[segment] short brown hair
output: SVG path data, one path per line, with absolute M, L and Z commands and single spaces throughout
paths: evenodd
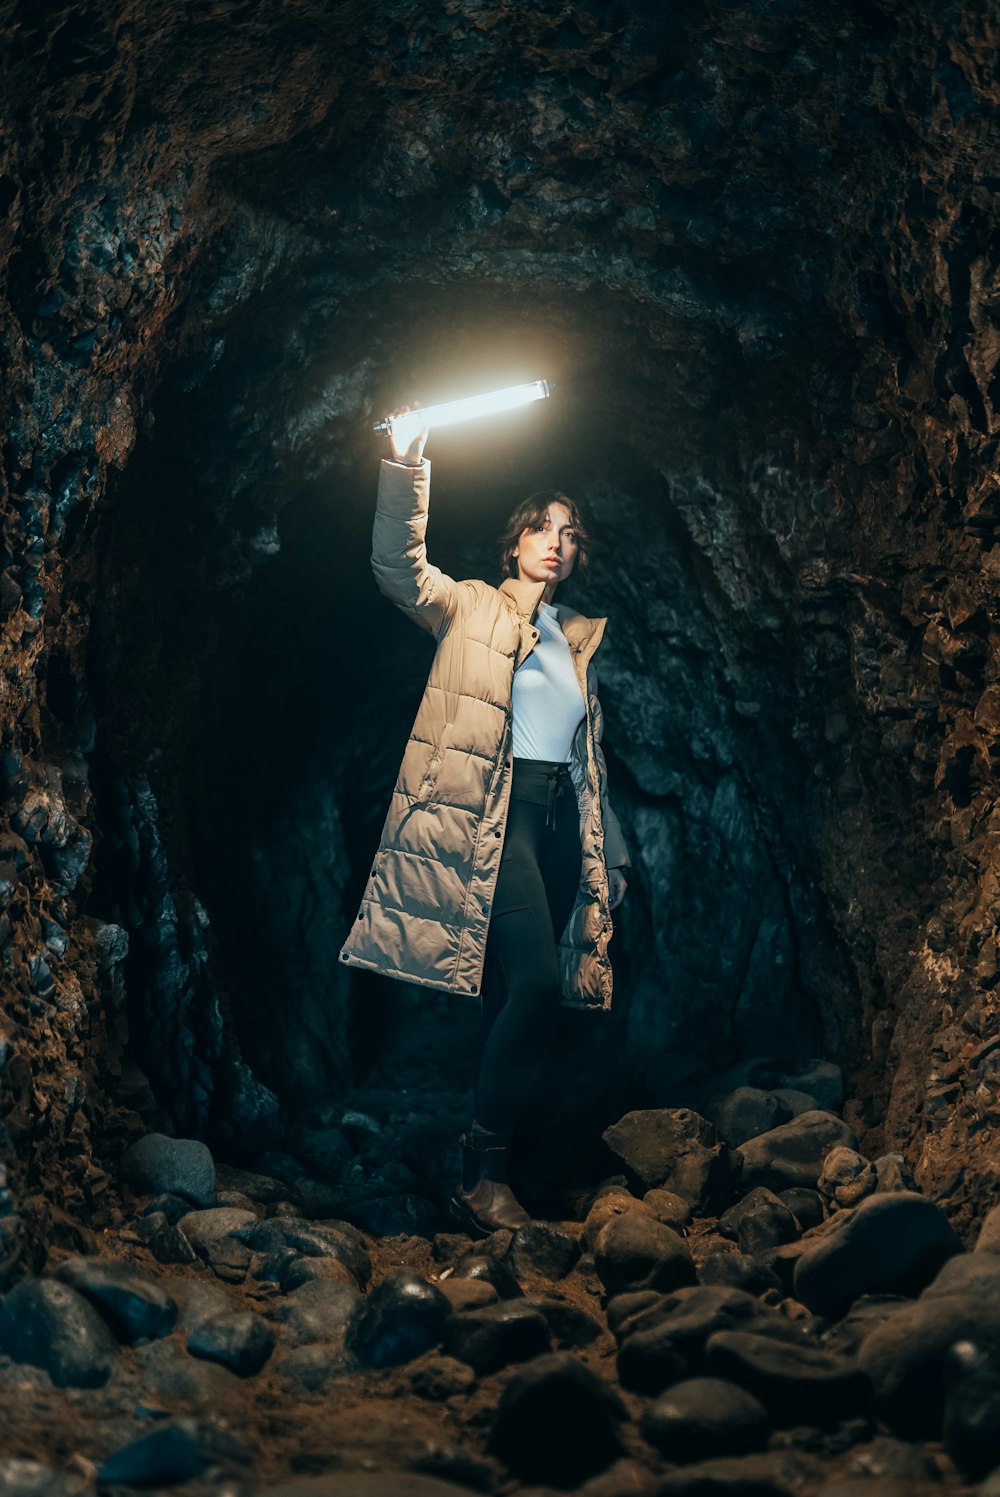
M 498 542 L 501 554 L 500 568 L 502 579 L 518 576 L 517 559 L 512 555 L 524 530 L 544 521 L 549 505 L 554 502 L 564 505 L 569 512 L 571 525 L 576 533 L 578 549 L 574 572 L 586 577 L 590 559 L 591 537 L 584 523 L 578 506 L 574 500 L 559 490 L 542 490 L 531 494 L 518 505 L 510 516 Z

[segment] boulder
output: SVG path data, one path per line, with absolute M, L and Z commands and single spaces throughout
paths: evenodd
M 470 1365 L 480 1377 L 507 1365 L 543 1354 L 550 1350 L 550 1335 L 547 1320 L 540 1312 L 521 1301 L 502 1301 L 496 1304 L 454 1315 L 446 1322 L 443 1334 L 445 1348 L 450 1355 Z
M 209 1264 L 219 1277 L 229 1282 L 240 1282 L 245 1278 L 252 1252 L 241 1235 L 243 1229 L 257 1225 L 256 1215 L 252 1212 L 230 1207 L 219 1207 L 189 1212 L 180 1218 L 176 1227 L 200 1258 Z
M 318 1280 L 306 1283 L 274 1307 L 273 1315 L 284 1327 L 284 1339 L 287 1344 L 294 1346 L 323 1340 L 330 1341 L 342 1338 L 349 1320 L 361 1302 L 361 1297 L 356 1289 L 344 1284 Z
M 617 1427 L 627 1412 L 618 1396 L 593 1372 L 570 1353 L 556 1353 L 538 1358 L 518 1373 L 505 1386 L 489 1436 L 488 1447 L 521 1482 L 550 1483 L 562 1488 L 575 1487 L 607 1467 L 623 1450 Z
M 215 1205 L 216 1175 L 214 1160 L 208 1147 L 199 1140 L 174 1138 L 158 1133 L 143 1136 L 125 1151 L 118 1165 L 119 1178 L 138 1191 L 150 1194 L 173 1193 L 198 1206 L 209 1207 Z
M 251 1377 L 260 1371 L 270 1357 L 275 1345 L 275 1333 L 260 1316 L 251 1311 L 209 1318 L 188 1334 L 187 1349 L 192 1355 L 220 1363 L 241 1378 Z
M 875 1165 L 854 1150 L 839 1145 L 826 1155 L 816 1189 L 833 1207 L 846 1209 L 856 1206 L 862 1200 L 876 1191 L 879 1183 Z
M 737 1151 L 742 1159 L 742 1186 L 751 1189 L 757 1186 L 764 1186 L 776 1192 L 793 1187 L 816 1188 L 826 1155 L 837 1146 L 855 1147 L 856 1139 L 848 1125 L 834 1113 L 817 1110 L 800 1114 L 781 1126 L 748 1141 Z
M 345 1342 L 348 1351 L 363 1365 L 374 1367 L 394 1366 L 408 1362 L 439 1343 L 446 1321 L 452 1316 L 449 1302 L 437 1288 L 415 1273 L 400 1269 L 384 1278 L 356 1308 L 347 1326 Z
M 705 1346 L 705 1366 L 708 1373 L 738 1384 L 760 1400 L 775 1421 L 784 1425 L 805 1424 L 821 1426 L 834 1424 L 847 1417 L 865 1413 L 872 1398 L 867 1376 L 846 1359 L 819 1348 L 742 1330 L 715 1332 Z
M 45 1370 L 56 1387 L 94 1388 L 104 1386 L 118 1366 L 118 1345 L 105 1320 L 84 1296 L 69 1285 L 51 1278 L 21 1280 L 4 1298 L 0 1307 L 0 1351 L 16 1363 L 27 1363 Z
M 718 1228 L 721 1234 L 737 1240 L 741 1253 L 749 1255 L 795 1240 L 801 1235 L 801 1228 L 794 1215 L 774 1193 L 764 1187 L 757 1187 L 723 1214 L 719 1219 Z
M 730 1091 L 715 1094 L 705 1107 L 705 1116 L 715 1127 L 720 1138 L 732 1148 L 736 1148 L 751 1138 L 769 1131 L 792 1118 L 792 1109 L 775 1094 L 757 1087 L 743 1086 Z
M 584 1221 L 581 1241 L 584 1250 L 593 1253 L 599 1233 L 607 1223 L 613 1219 L 632 1214 L 651 1220 L 659 1220 L 653 1205 L 632 1195 L 625 1187 L 621 1186 L 598 1196 L 592 1203 Z
M 129 1345 L 169 1335 L 178 1317 L 177 1303 L 158 1282 L 139 1268 L 110 1259 L 77 1256 L 63 1261 L 53 1276 L 72 1287 L 93 1304 L 111 1328 L 119 1342 Z
M 680 1463 L 700 1460 L 712 1455 L 730 1455 L 760 1448 L 766 1441 L 771 1421 L 764 1406 L 752 1395 L 734 1383 L 715 1378 L 703 1377 L 680 1381 L 662 1394 L 645 1410 L 640 1423 L 641 1434 L 668 1459 Z
M 634 1392 L 655 1394 L 681 1379 L 704 1372 L 704 1349 L 709 1337 L 720 1330 L 753 1325 L 762 1313 L 753 1296 L 738 1290 L 698 1286 L 662 1296 L 651 1305 L 620 1321 L 617 1328 L 619 1343 L 617 1370 L 622 1386 Z
M 249 1248 L 258 1253 L 268 1253 L 290 1248 L 300 1255 L 308 1257 L 329 1257 L 343 1264 L 361 1288 L 366 1287 L 371 1277 L 371 1261 L 361 1232 L 352 1224 L 342 1220 L 316 1221 L 283 1217 L 274 1217 L 262 1222 L 247 1223 L 238 1233 Z
M 939 1439 L 946 1395 L 946 1366 L 949 1349 L 958 1341 L 972 1341 L 975 1345 L 984 1336 L 990 1345 L 1000 1345 L 1000 1306 L 994 1301 L 981 1301 L 971 1294 L 930 1295 L 903 1306 L 870 1331 L 858 1349 L 858 1363 L 872 1383 L 877 1411 L 890 1430 L 904 1439 Z
M 520 1279 L 534 1274 L 552 1280 L 563 1278 L 572 1268 L 580 1256 L 580 1245 L 565 1229 L 554 1223 L 543 1221 L 531 1221 L 515 1231 L 512 1236 L 506 1259 L 515 1275 Z
M 705 1118 L 687 1108 L 631 1111 L 602 1134 L 603 1141 L 622 1163 L 629 1179 L 642 1194 L 655 1187 L 665 1187 L 682 1198 L 696 1213 L 712 1213 L 725 1204 L 730 1195 L 730 1182 L 735 1167 L 729 1150 L 719 1142 L 715 1129 Z
M 594 1251 L 595 1268 L 609 1297 L 629 1290 L 647 1288 L 666 1292 L 696 1281 L 696 1270 L 688 1247 L 679 1235 L 656 1220 L 630 1213 L 607 1222 L 598 1235 Z
M 898 1192 L 871 1196 L 834 1223 L 834 1229 L 817 1238 L 798 1260 L 794 1273 L 794 1295 L 816 1313 L 832 1319 L 844 1313 L 861 1294 L 915 1294 L 931 1282 L 947 1258 L 962 1251 L 962 1244 L 939 1207 L 918 1193 Z
M 997 1356 L 1000 1343 L 989 1345 L 971 1338 L 955 1343 L 946 1355 L 945 1364 L 946 1395 L 942 1425 L 943 1442 L 952 1460 L 968 1480 L 980 1480 L 1000 1464 L 1000 1363 Z

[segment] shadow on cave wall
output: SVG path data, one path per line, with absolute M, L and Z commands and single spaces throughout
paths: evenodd
M 181 363 L 163 384 L 117 492 L 104 543 L 101 597 L 90 666 L 99 712 L 96 782 L 103 819 L 97 897 L 133 934 L 127 982 L 136 1055 L 165 1108 L 187 1126 L 212 1127 L 210 1085 L 198 1112 L 198 1065 L 229 1064 L 243 1142 L 265 1139 L 281 1111 L 321 1120 L 344 1088 L 368 1078 L 467 1087 L 477 1005 L 339 969 L 337 952 L 357 907 L 433 645 L 378 594 L 368 564 L 379 446 L 366 417 L 398 401 L 546 374 L 559 385 L 554 401 L 510 421 L 432 437 L 431 559 L 453 574 L 498 580 L 494 541 L 513 502 L 536 487 L 563 486 L 589 506 L 600 545 L 590 581 L 564 589 L 573 607 L 611 619 L 599 661 L 613 795 L 635 862 L 613 945 L 617 992 L 612 1016 L 565 1016 L 561 1087 L 604 1095 L 608 1109 L 670 1099 L 677 1083 L 747 1055 L 831 1052 L 849 1060 L 852 983 L 826 924 L 811 866 L 813 764 L 792 733 L 803 671 L 794 617 L 784 607 L 773 563 L 752 554 L 743 559 L 748 606 L 728 599 L 679 496 L 724 497 L 726 430 L 711 454 L 651 454 L 636 444 L 629 420 L 665 354 L 645 340 L 637 310 L 613 295 L 521 294 L 515 312 L 494 289 L 459 284 L 371 309 L 332 294 L 320 268 L 313 299 L 300 287 L 252 304 L 215 331 L 214 356 Z M 243 1056 L 220 1054 L 230 1019 Z

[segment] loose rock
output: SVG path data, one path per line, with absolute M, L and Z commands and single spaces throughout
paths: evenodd
M 348 1324 L 345 1341 L 346 1347 L 359 1362 L 369 1367 L 387 1367 L 406 1363 L 439 1343 L 446 1321 L 459 1321 L 465 1317 L 452 1316 L 449 1302 L 439 1290 L 417 1274 L 403 1270 L 388 1274 L 357 1307 Z
M 537 1356 L 550 1350 L 550 1337 L 546 1317 L 522 1302 L 508 1301 L 451 1316 L 444 1328 L 444 1343 L 449 1354 L 470 1365 L 480 1377 L 512 1363 Z
M 818 1110 L 803 1113 L 777 1128 L 748 1141 L 738 1151 L 743 1163 L 742 1185 L 746 1187 L 765 1186 L 777 1192 L 792 1187 L 815 1188 L 821 1173 L 824 1159 L 831 1149 L 838 1146 L 855 1147 L 856 1139 L 847 1124 L 833 1113 Z
M 54 1279 L 28 1279 L 20 1282 L 6 1295 L 0 1307 L 0 1350 L 15 1362 L 25 1362 L 45 1370 L 56 1387 L 102 1387 L 118 1366 L 118 1346 L 105 1321 L 85 1298 L 69 1285 Z
M 696 1112 L 683 1108 L 632 1111 L 602 1134 L 603 1141 L 622 1162 L 630 1180 L 643 1193 L 655 1187 L 665 1187 L 685 1200 L 694 1212 L 710 1213 L 725 1204 L 735 1163 L 724 1145 L 720 1144 L 714 1127 Z
M 595 1245 L 594 1258 L 596 1270 L 609 1296 L 641 1288 L 669 1291 L 696 1281 L 696 1270 L 688 1247 L 679 1235 L 657 1221 L 631 1213 L 608 1221 L 599 1234 Z
M 794 1268 L 795 1296 L 817 1313 L 832 1319 L 844 1313 L 853 1301 L 864 1293 L 916 1293 L 931 1281 L 947 1258 L 962 1251 L 961 1243 L 939 1207 L 921 1195 L 903 1192 L 870 1196 L 805 1251 Z
M 471 1391 L 476 1382 L 476 1373 L 467 1363 L 449 1356 L 428 1356 L 421 1365 L 414 1368 L 410 1385 L 413 1391 L 420 1396 L 431 1401 L 443 1401 L 451 1397 Z
M 593 1253 L 599 1233 L 610 1220 L 634 1213 L 649 1220 L 659 1219 L 651 1203 L 636 1198 L 623 1186 L 598 1196 L 591 1205 L 584 1222 L 581 1241 L 585 1251 Z
M 140 1486 L 165 1485 L 180 1483 L 199 1476 L 211 1465 L 224 1461 L 245 1464 L 248 1459 L 248 1449 L 239 1438 L 206 1422 L 187 1417 L 175 1420 L 119 1449 L 102 1463 L 97 1474 L 98 1485 L 118 1484 Z
M 275 1307 L 273 1316 L 285 1326 L 285 1339 L 288 1344 L 294 1346 L 321 1340 L 334 1340 L 345 1333 L 348 1322 L 362 1301 L 358 1291 L 350 1286 L 323 1281 L 314 1281 L 304 1285 Z
M 56 1278 L 70 1285 L 92 1303 L 112 1329 L 119 1342 L 130 1345 L 142 1340 L 155 1339 L 169 1334 L 177 1320 L 178 1310 L 176 1302 L 161 1285 L 140 1269 L 109 1259 L 73 1257 L 60 1264 L 55 1274 Z
M 736 1454 L 759 1448 L 766 1440 L 770 1424 L 768 1413 L 758 1399 L 734 1383 L 712 1378 L 694 1378 L 677 1383 L 650 1405 L 642 1416 L 640 1427 L 642 1435 L 669 1459 L 680 1463 L 699 1460 L 711 1455 Z
M 957 1342 L 950 1348 L 945 1360 L 946 1397 L 942 1430 L 945 1447 L 958 1468 L 971 1480 L 980 1480 L 1000 1464 L 1000 1366 L 997 1356 L 1000 1342 L 990 1346 L 971 1339 Z
M 154 1132 L 140 1139 L 126 1150 L 119 1163 L 119 1178 L 140 1192 L 153 1194 L 174 1193 L 199 1206 L 214 1206 L 216 1189 L 216 1172 L 211 1152 L 204 1143 L 194 1139 L 176 1139 Z
M 819 1193 L 836 1207 L 849 1208 L 854 1206 L 877 1189 L 879 1183 L 875 1166 L 854 1150 L 839 1145 L 830 1151 L 825 1158 L 817 1186 Z
M 790 1107 L 772 1092 L 768 1092 L 756 1087 L 744 1086 L 731 1091 L 714 1094 L 705 1108 L 705 1116 L 715 1127 L 720 1138 L 729 1146 L 735 1148 L 755 1136 L 767 1132 L 789 1120 L 793 1115 Z
M 13 1457 L 0 1458 L 0 1497 L 82 1497 L 85 1489 L 80 1483 L 49 1467 L 33 1460 Z
M 519 1279 L 534 1273 L 553 1281 L 565 1277 L 580 1256 L 579 1244 L 564 1229 L 553 1223 L 542 1221 L 532 1221 L 516 1230 L 511 1239 L 507 1259 L 513 1271 Z
M 792 1213 L 774 1193 L 763 1187 L 757 1187 L 720 1217 L 718 1225 L 720 1233 L 729 1237 L 735 1237 L 742 1253 L 750 1255 L 796 1239 L 801 1233 L 800 1225 Z
M 946 1355 L 955 1342 L 987 1337 L 990 1343 L 1000 1345 L 1000 1307 L 993 1301 L 978 1302 L 975 1297 L 955 1294 L 925 1297 L 896 1311 L 867 1335 L 858 1350 L 858 1363 L 872 1381 L 877 1411 L 892 1431 L 906 1439 L 937 1439 L 940 1433 L 946 1393 Z
M 242 1378 L 253 1376 L 265 1365 L 275 1346 L 274 1332 L 258 1314 L 248 1311 L 243 1313 L 216 1317 L 205 1321 L 188 1335 L 187 1348 L 193 1355 L 218 1362 Z
M 752 1325 L 762 1312 L 752 1296 L 738 1290 L 710 1287 L 683 1289 L 674 1294 L 660 1297 L 659 1301 L 621 1322 L 618 1329 L 620 1344 L 617 1360 L 618 1375 L 622 1386 L 636 1392 L 656 1394 L 673 1383 L 704 1371 L 704 1349 L 709 1337 L 719 1330 Z
M 489 1447 L 521 1480 L 556 1484 L 562 1488 L 574 1486 L 607 1467 L 622 1451 L 617 1425 L 626 1412 L 620 1400 L 599 1378 L 569 1353 L 557 1353 L 539 1358 L 513 1377 L 503 1391 L 489 1439 Z
M 177 1227 L 200 1258 L 209 1264 L 219 1277 L 228 1282 L 243 1282 L 250 1263 L 251 1250 L 238 1234 L 245 1228 L 257 1225 L 255 1213 L 229 1207 L 219 1207 L 186 1213 L 177 1223 Z
M 692 1212 L 689 1204 L 681 1197 L 672 1191 L 658 1187 L 646 1192 L 642 1199 L 642 1204 L 650 1207 L 659 1221 L 679 1232 L 691 1222 Z
M 851 1363 L 824 1350 L 750 1332 L 740 1330 L 715 1332 L 708 1341 L 705 1351 L 706 1371 L 739 1384 L 761 1401 L 775 1421 L 783 1425 L 800 1423 L 824 1425 L 867 1410 L 871 1394 L 867 1378 Z

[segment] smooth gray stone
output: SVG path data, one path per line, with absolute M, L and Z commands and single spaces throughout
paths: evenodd
M 205 1144 L 195 1139 L 178 1139 L 154 1132 L 140 1139 L 126 1150 L 119 1163 L 119 1178 L 140 1191 L 152 1194 L 174 1193 L 201 1206 L 214 1205 L 216 1186 L 215 1164 L 211 1152 Z
M 697 1461 L 713 1455 L 737 1454 L 760 1448 L 766 1441 L 771 1422 L 766 1410 L 757 1398 L 736 1384 L 716 1378 L 703 1377 L 680 1381 L 658 1397 L 643 1413 L 640 1424 L 641 1434 L 669 1460 L 678 1462 Z
M 242 1378 L 254 1376 L 262 1369 L 274 1349 L 276 1339 L 272 1328 L 258 1315 L 251 1311 L 206 1320 L 188 1335 L 187 1346 L 192 1355 L 220 1363 Z
M 207 1319 L 234 1311 L 238 1301 L 213 1281 L 208 1282 L 198 1279 L 177 1277 L 172 1286 L 180 1307 L 177 1329 L 190 1331 Z
M 120 1342 L 131 1345 L 141 1340 L 155 1339 L 170 1334 L 178 1315 L 177 1303 L 157 1281 L 137 1267 L 109 1259 L 78 1256 L 63 1261 L 53 1276 L 69 1284 L 91 1302 L 107 1322 Z
M 856 1138 L 849 1126 L 833 1112 L 818 1110 L 800 1114 L 781 1126 L 750 1140 L 737 1151 L 743 1162 L 742 1187 L 765 1186 L 776 1192 L 793 1187 L 816 1188 L 826 1155 L 836 1146 L 856 1147 Z
M 962 1244 L 940 1208 L 919 1193 L 884 1193 L 868 1197 L 811 1245 L 795 1263 L 794 1296 L 816 1313 L 831 1319 L 841 1316 L 860 1295 L 886 1293 L 916 1294 L 932 1281 L 946 1259 L 962 1251 Z
M 349 1286 L 320 1280 L 305 1284 L 274 1307 L 274 1318 L 284 1326 L 283 1339 L 292 1346 L 342 1337 L 351 1316 L 361 1301 L 361 1295 Z
M 557 1483 L 561 1488 L 574 1487 L 604 1469 L 623 1452 L 618 1427 L 626 1412 L 620 1397 L 572 1353 L 557 1353 L 538 1357 L 511 1378 L 503 1390 L 488 1441 L 488 1449 L 524 1482 Z
M 118 1345 L 104 1320 L 84 1297 L 68 1285 L 51 1278 L 23 1280 L 8 1293 L 0 1306 L 0 1350 L 16 1362 L 26 1362 L 45 1370 L 56 1387 L 99 1387 L 104 1385 L 118 1366 Z
M 697 1276 L 691 1253 L 683 1237 L 656 1220 L 633 1213 L 610 1219 L 598 1234 L 594 1250 L 595 1268 L 607 1293 L 612 1296 L 631 1290 L 646 1288 L 667 1292 L 695 1281 Z

